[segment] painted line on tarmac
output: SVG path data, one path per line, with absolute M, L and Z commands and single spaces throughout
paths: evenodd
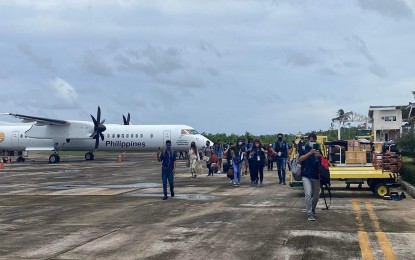
M 365 206 L 374 227 L 378 242 L 386 259 L 391 260 L 397 259 L 397 258 L 387 237 L 385 233 L 381 230 L 379 220 L 372 206 L 368 200 L 365 200 Z
M 364 260 L 374 260 L 374 256 L 371 247 L 368 234 L 365 230 L 361 212 L 359 200 L 352 198 L 352 203 L 353 209 L 355 213 L 356 223 L 358 227 L 358 235 L 359 245 L 361 250 L 362 258 Z

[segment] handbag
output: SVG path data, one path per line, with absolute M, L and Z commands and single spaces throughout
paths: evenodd
M 291 162 L 291 170 L 293 177 L 295 181 L 300 181 L 302 180 L 301 171 L 301 165 L 299 161 L 299 158 L 294 158 Z

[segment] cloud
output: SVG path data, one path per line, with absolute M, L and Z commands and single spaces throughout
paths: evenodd
M 347 37 L 346 40 L 349 44 L 350 47 L 355 51 L 360 54 L 367 59 L 370 63 L 369 67 L 368 67 L 370 72 L 375 75 L 379 77 L 384 77 L 388 74 L 385 68 L 378 64 L 373 56 L 370 52 L 364 40 L 363 40 L 359 37 L 355 35 L 350 36 L 352 37 Z M 347 63 L 346 63 L 345 65 L 351 65 Z
M 92 51 L 89 50 L 84 53 L 83 65 L 82 63 L 81 69 L 84 73 L 101 76 L 104 77 L 108 77 L 112 75 L 112 71 L 111 67 L 107 65 L 103 59 Z
M 74 87 L 66 81 L 58 77 L 54 79 L 49 81 L 47 86 L 55 98 L 54 102 L 59 103 L 63 103 L 63 105 L 72 105 L 77 101 L 78 95 L 78 94 Z
M 356 35 L 352 35 L 352 36 L 346 38 L 347 42 L 348 42 L 350 47 L 354 50 L 363 55 L 367 60 L 371 62 L 375 62 L 375 60 L 373 57 L 370 53 L 367 47 L 365 42 L 360 38 Z
M 134 50 L 130 50 L 126 53 L 130 56 L 123 55 L 119 55 L 116 59 L 119 63 L 118 67 L 120 71 L 135 72 L 142 72 L 150 76 L 156 76 L 160 74 L 170 74 L 176 71 L 184 69 L 184 64 L 179 49 L 170 47 L 166 49 L 159 47 L 154 47 L 149 45 L 141 51 Z
M 408 6 L 406 2 L 402 0 L 358 0 L 359 4 L 361 8 L 373 11 L 378 13 L 381 15 L 393 18 L 396 20 L 405 19 L 413 19 L 414 14 L 412 9 Z
M 17 44 L 17 48 L 32 62 L 39 67 L 43 69 L 45 69 L 49 71 L 55 71 L 55 69 L 50 58 L 44 58 L 40 56 L 29 46 L 25 44 Z
M 209 53 L 209 52 L 213 53 L 220 59 L 222 58 L 222 54 L 219 51 L 215 46 L 215 45 L 202 40 L 201 40 L 199 44 L 199 50 L 204 52 Z
M 199 88 L 203 88 L 205 84 L 203 79 L 197 75 L 185 73 L 181 73 L 180 75 L 173 78 L 171 77 L 157 77 L 157 81 L 166 85 L 172 85 L 177 87 L 190 88 L 188 89 Z
M 307 67 L 316 63 L 317 62 L 315 58 L 311 55 L 300 51 L 296 51 L 292 50 L 293 51 L 289 51 L 287 55 L 285 60 L 285 64 L 288 65 L 300 67 Z

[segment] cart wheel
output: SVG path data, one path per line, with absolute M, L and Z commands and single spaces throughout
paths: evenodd
M 386 195 L 389 194 L 389 187 L 384 183 L 378 183 L 375 187 L 375 193 L 378 198 L 382 198 Z

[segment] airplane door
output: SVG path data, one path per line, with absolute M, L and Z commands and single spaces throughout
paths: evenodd
M 163 133 L 163 146 L 167 140 L 171 140 L 171 131 L 169 130 L 164 130 Z
M 18 147 L 19 145 L 19 132 L 17 131 L 13 131 L 12 134 L 12 146 L 14 147 Z

